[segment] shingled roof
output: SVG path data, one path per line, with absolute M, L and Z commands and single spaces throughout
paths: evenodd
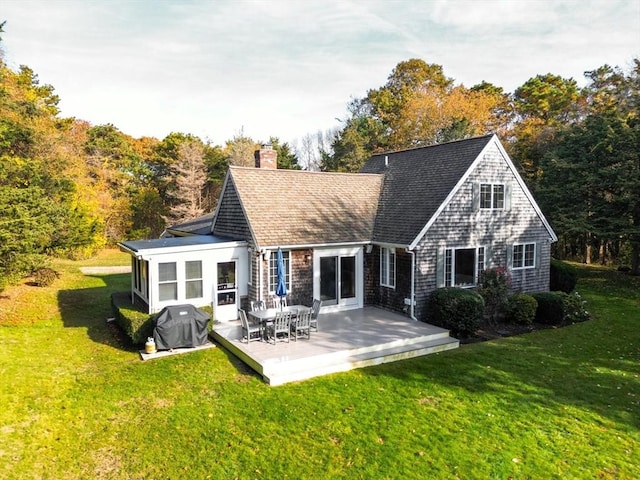
M 232 181 L 258 247 L 357 243 L 371 241 L 383 179 L 383 174 L 354 174 L 234 167 L 230 167 L 227 182 Z
M 366 173 L 384 173 L 385 177 L 378 208 L 372 240 L 376 242 L 404 245 L 409 245 L 413 242 L 453 189 L 494 136 L 493 135 L 479 137 L 431 146 L 375 155 L 368 160 L 361 172 Z

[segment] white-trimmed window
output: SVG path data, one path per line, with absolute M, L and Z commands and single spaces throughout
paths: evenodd
M 269 293 L 273 295 L 276 290 L 278 281 L 277 270 L 277 251 L 273 251 L 270 253 L 269 266 Z M 291 267 L 290 256 L 290 251 L 282 251 L 283 260 L 286 280 L 286 285 L 288 293 L 290 290 Z
M 480 184 L 480 209 L 505 209 L 505 184 L 484 184 Z
M 248 273 L 247 271 L 248 277 L 248 284 L 252 286 L 253 280 L 254 264 L 255 258 L 253 254 L 253 250 L 252 249 L 248 249 L 247 259 Z
M 198 298 L 203 298 L 202 261 L 185 261 L 185 290 L 187 299 Z
M 443 263 L 443 286 L 454 286 L 463 287 L 474 286 L 477 284 L 478 274 L 486 268 L 486 252 L 485 247 L 474 247 L 470 248 L 445 249 Z
M 536 248 L 535 243 L 528 243 L 524 244 L 513 244 L 512 269 L 518 269 L 535 268 Z
M 166 263 L 158 263 L 159 281 L 159 301 L 177 300 L 177 288 L 178 284 L 177 279 L 177 270 L 175 262 L 170 262 Z
M 380 251 L 380 285 L 388 287 L 395 288 L 396 272 L 396 254 L 395 249 L 391 248 L 382 247 Z
M 148 265 L 148 261 L 133 257 L 133 263 L 134 288 L 143 295 L 144 298 L 146 298 L 148 294 L 148 277 L 147 273 Z

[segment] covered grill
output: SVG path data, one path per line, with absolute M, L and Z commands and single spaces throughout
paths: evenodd
M 155 327 L 153 332 L 153 336 L 157 349 L 162 350 L 187 347 L 195 347 L 207 343 L 208 332 L 207 328 L 210 317 L 207 313 L 189 304 L 183 305 L 167 306 L 159 313 L 155 320 Z

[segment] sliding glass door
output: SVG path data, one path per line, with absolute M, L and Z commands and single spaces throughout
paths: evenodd
M 323 307 L 335 306 L 339 307 L 346 306 L 357 306 L 362 304 L 360 291 L 362 283 L 361 275 L 362 269 L 361 260 L 362 256 L 358 249 L 340 250 L 316 251 L 317 259 L 316 265 L 319 279 L 316 286 L 319 291 L 319 297 L 322 301 Z

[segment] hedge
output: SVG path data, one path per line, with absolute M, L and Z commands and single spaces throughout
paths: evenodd
M 577 271 L 573 266 L 556 259 L 551 259 L 550 270 L 550 291 L 561 291 L 567 293 L 571 293 L 574 289 L 577 283 L 578 277 Z
M 474 333 L 479 326 L 483 318 L 485 303 L 483 297 L 474 291 L 455 287 L 446 287 L 435 290 L 429 297 L 427 309 L 428 313 L 429 323 L 451 330 L 454 335 L 461 336 L 467 336 Z
M 536 299 L 530 295 L 521 293 L 517 293 L 509 297 L 505 310 L 505 317 L 508 322 L 525 325 L 531 325 L 534 321 L 538 304 Z
M 130 294 L 124 293 L 114 293 L 111 297 L 112 308 L 116 322 L 129 337 L 134 344 L 144 344 L 148 337 L 153 336 L 153 329 L 155 325 L 155 316 L 141 311 L 136 305 L 131 303 L 131 299 Z
M 536 322 L 548 325 L 562 325 L 564 318 L 564 292 L 540 292 L 531 294 L 532 297 L 536 300 L 538 305 L 536 310 L 535 319 Z

